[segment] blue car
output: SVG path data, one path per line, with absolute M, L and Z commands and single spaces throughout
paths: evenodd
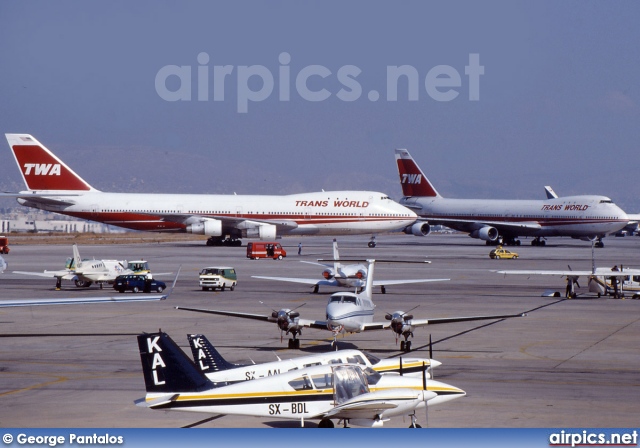
M 131 291 L 135 293 L 140 292 L 149 293 L 153 291 L 160 293 L 166 288 L 166 284 L 164 282 L 153 279 L 143 275 L 132 274 L 130 275 L 121 275 L 116 278 L 113 286 L 118 292 L 123 293 L 126 291 Z

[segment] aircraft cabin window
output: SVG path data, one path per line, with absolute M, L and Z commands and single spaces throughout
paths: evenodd
M 324 389 L 333 388 L 333 374 L 324 374 L 322 375 L 314 375 L 311 377 L 316 389 Z
M 372 365 L 374 365 L 380 362 L 380 358 L 378 358 L 375 356 L 368 353 L 364 353 L 364 354 L 371 364 Z
M 303 390 L 309 390 L 313 389 L 312 383 L 311 382 L 308 376 L 305 375 L 305 376 L 297 378 L 293 380 L 288 382 L 288 383 L 293 389 L 298 391 Z
M 347 362 L 349 363 L 353 363 L 357 364 L 366 365 L 366 363 L 363 358 L 358 355 L 354 356 L 347 357 Z

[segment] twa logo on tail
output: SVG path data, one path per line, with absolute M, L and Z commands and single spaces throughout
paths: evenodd
M 6 134 L 7 140 L 20 170 L 28 190 L 45 191 L 96 191 L 67 165 L 33 137 L 26 134 Z
M 61 164 L 42 164 L 28 163 L 24 165 L 24 173 L 26 177 L 31 174 L 32 169 L 34 169 L 33 175 L 54 175 L 61 176 Z
M 420 174 L 402 174 L 402 178 L 401 183 L 404 184 L 408 183 L 409 184 L 419 184 L 421 183 L 422 175 Z

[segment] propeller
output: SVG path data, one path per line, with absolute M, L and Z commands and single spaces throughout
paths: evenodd
M 411 331 L 411 327 L 406 328 L 405 325 L 408 325 L 408 322 L 412 320 L 414 316 L 408 313 L 419 307 L 419 305 L 412 308 L 405 312 L 399 311 L 392 313 L 385 313 L 385 319 L 391 321 L 390 327 L 394 331 L 397 345 L 398 337 L 400 335 L 404 335 L 406 340 L 409 336 L 413 336 L 413 333 Z
M 289 333 L 290 328 L 290 324 L 292 324 L 294 319 L 298 318 L 301 314 L 296 310 L 306 305 L 306 302 L 293 309 L 284 309 L 277 310 L 270 308 L 263 302 L 259 300 L 259 303 L 268 308 L 272 310 L 271 317 L 276 320 L 276 324 L 280 330 L 281 336 L 281 343 L 283 339 L 283 333 Z M 294 337 L 295 340 L 295 334 Z

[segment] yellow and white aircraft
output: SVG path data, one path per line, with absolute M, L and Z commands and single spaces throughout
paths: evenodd
M 426 368 L 427 378 L 431 378 L 431 368 L 441 365 L 439 361 L 427 358 L 392 358 L 380 359 L 370 354 L 357 350 L 341 350 L 318 354 L 309 355 L 290 359 L 258 364 L 234 364 L 227 361 L 216 349 L 203 334 L 189 334 L 188 338 L 194 362 L 197 368 L 206 375 L 208 379 L 215 383 L 225 382 L 230 383 L 263 378 L 293 370 L 297 370 L 320 364 L 358 364 L 364 367 L 368 367 L 381 374 L 390 374 L 420 377 Z
M 74 281 L 77 287 L 88 287 L 95 283 L 99 284 L 101 290 L 104 283 L 113 283 L 116 277 L 121 275 L 138 273 L 138 267 L 143 270 L 140 272 L 148 272 L 148 265 L 142 261 L 137 261 L 131 265 L 134 269 L 130 269 L 129 262 L 121 260 L 109 260 L 81 259 L 77 245 L 73 243 L 73 257 L 67 259 L 65 265 L 65 269 L 54 271 L 35 272 L 15 271 L 12 273 L 52 278 L 56 278 L 56 291 L 61 289 L 62 280 L 67 280 Z
M 409 352 L 411 348 L 411 342 L 409 338 L 413 336 L 413 332 L 416 327 L 436 324 L 493 319 L 500 319 L 524 316 L 519 314 L 423 319 L 414 319 L 413 315 L 401 310 L 385 314 L 386 322 L 373 322 L 375 306 L 372 299 L 372 290 L 375 260 L 368 260 L 368 272 L 367 281 L 364 291 L 360 293 L 346 292 L 338 292 L 331 295 L 326 308 L 326 320 L 316 320 L 300 319 L 300 312 L 290 309 L 274 310 L 270 316 L 264 315 L 218 310 L 211 310 L 182 307 L 176 307 L 176 309 L 227 316 L 265 321 L 276 323 L 282 333 L 293 335 L 289 342 L 288 348 L 299 348 L 299 341 L 296 336 L 301 334 L 303 328 L 307 327 L 332 331 L 335 345 L 338 333 L 355 333 L 364 331 L 390 329 L 395 333 L 396 341 L 400 335 L 405 339 L 401 343 L 401 350 Z
M 334 427 L 333 420 L 341 420 L 346 424 L 369 427 L 380 427 L 393 416 L 411 416 L 412 422 L 411 427 L 417 427 L 416 410 L 465 396 L 465 392 L 459 388 L 437 381 L 410 377 L 397 375 L 381 375 L 373 370 L 356 364 L 316 365 L 259 379 L 226 385 L 216 385 L 200 372 L 182 350 L 165 333 L 139 334 L 138 343 L 146 389 L 146 397 L 135 403 L 141 406 L 163 410 L 175 410 L 298 420 L 303 427 L 305 420 L 319 420 L 319 427 Z
M 323 280 L 314 279 L 283 277 L 257 276 L 251 276 L 255 278 L 296 283 L 314 285 L 313 293 L 318 293 L 320 286 L 346 287 L 356 289 L 361 289 L 366 286 L 367 272 L 367 266 L 360 262 L 356 264 L 341 264 L 337 241 L 333 239 L 333 264 L 325 264 L 319 262 L 324 260 L 320 259 L 316 262 L 302 261 L 300 262 L 318 265 L 325 267 L 322 273 Z M 386 285 L 394 285 L 446 281 L 451 279 L 409 279 L 405 280 L 374 280 L 373 287 L 380 286 L 382 294 L 386 293 Z M 432 262 L 426 260 L 418 262 L 427 264 Z M 383 260 L 378 260 L 378 262 L 383 262 Z

